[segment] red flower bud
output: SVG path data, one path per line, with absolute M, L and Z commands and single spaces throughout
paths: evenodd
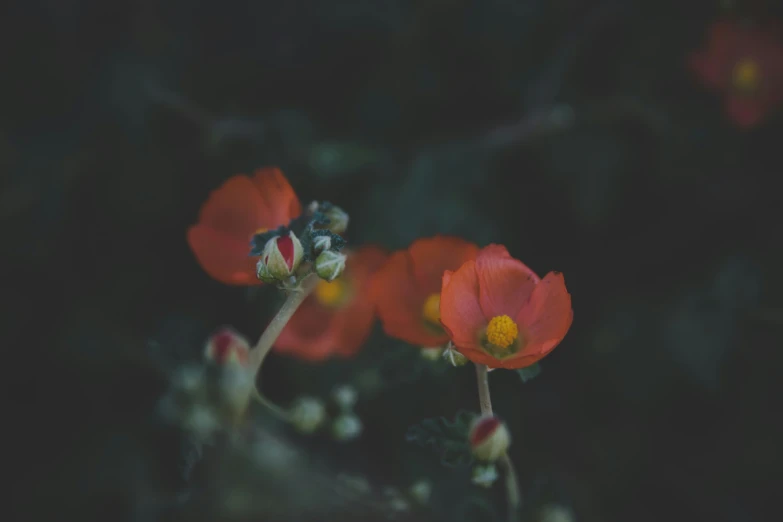
M 492 415 L 486 415 L 478 418 L 474 421 L 470 429 L 469 440 L 473 454 L 478 459 L 484 461 L 493 462 L 505 454 L 510 444 L 510 434 L 505 424 L 496 417 Z

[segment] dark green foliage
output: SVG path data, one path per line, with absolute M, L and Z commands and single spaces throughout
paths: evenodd
M 525 383 L 534 378 L 538 376 L 542 371 L 542 369 L 539 363 L 523 368 L 516 370 L 521 379 L 523 383 Z
M 431 447 L 440 457 L 443 464 L 449 467 L 465 466 L 471 464 L 473 460 L 468 439 L 469 428 L 475 414 L 461 409 L 452 420 L 441 417 L 425 419 L 418 424 L 410 426 L 406 434 L 406 439 L 424 447 Z

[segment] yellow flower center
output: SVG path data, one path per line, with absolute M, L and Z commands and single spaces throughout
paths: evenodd
M 738 62 L 734 67 L 732 74 L 732 83 L 736 89 L 744 91 L 752 91 L 756 89 L 760 81 L 761 73 L 759 65 L 755 60 L 749 59 L 745 59 Z
M 346 283 L 341 279 L 337 279 L 331 282 L 324 280 L 319 281 L 314 291 L 314 294 L 317 300 L 322 304 L 326 306 L 336 306 L 340 304 L 345 297 L 347 289 Z
M 425 301 L 422 310 L 422 315 L 427 321 L 436 325 L 440 326 L 440 293 L 434 293 L 429 295 Z
M 496 347 L 506 348 L 512 345 L 517 338 L 519 332 L 516 324 L 508 315 L 494 316 L 489 323 L 486 332 L 487 341 Z

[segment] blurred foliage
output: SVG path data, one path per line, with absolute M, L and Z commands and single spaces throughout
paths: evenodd
M 499 242 L 536 271 L 562 270 L 574 300 L 575 322 L 565 341 L 542 364 L 547 372 L 524 384 L 511 372 L 491 372 L 494 407 L 514 435 L 513 457 L 521 474 L 526 519 L 542 521 L 546 506 L 558 505 L 581 521 L 770 520 L 779 503 L 773 483 L 782 465 L 779 422 L 782 306 L 780 193 L 782 109 L 756 130 L 741 132 L 725 117 L 720 98 L 703 90 L 684 65 L 684 55 L 702 43 L 709 23 L 723 15 L 781 19 L 780 3 L 761 0 L 675 2 L 671 0 L 380 0 L 267 2 L 36 0 L 8 4 L 0 18 L 4 88 L 0 103 L 0 220 L 5 308 L 0 324 L 12 356 L 10 396 L 21 412 L 7 422 L 21 465 L 14 485 L 30 493 L 16 497 L 26 520 L 61 518 L 115 520 L 386 520 L 391 505 L 384 487 L 404 488 L 424 476 L 434 483 L 430 504 L 397 514 L 408 519 L 495 520 L 505 509 L 501 485 L 485 491 L 470 484 L 470 475 L 441 466 L 437 454 L 404 441 L 407 427 L 463 409 L 478 410 L 473 371 L 436 364 L 377 331 L 357 359 L 314 366 L 272 355 L 263 367 L 264 392 L 281 404 L 305 393 L 325 397 L 341 382 L 357 385 L 363 436 L 350 444 L 292 434 L 257 410 L 262 432 L 301 457 L 288 467 L 248 457 L 249 448 L 226 443 L 200 448 L 154 416 L 171 370 L 200 356 L 203 339 L 219 325 L 230 324 L 252 339 L 258 335 L 279 301 L 274 288 L 232 289 L 209 279 L 193 260 L 184 236 L 208 193 L 231 175 L 265 165 L 281 165 L 303 201 L 330 200 L 351 214 L 347 243 L 401 248 L 417 237 L 448 232 L 482 244 Z M 340 472 L 366 476 L 372 493 L 331 495 Z

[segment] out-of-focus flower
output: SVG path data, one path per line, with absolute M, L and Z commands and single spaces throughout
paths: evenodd
M 225 327 L 220 330 L 210 337 L 207 341 L 205 349 L 205 359 L 218 365 L 235 364 L 246 366 L 249 361 L 249 351 L 250 349 L 248 341 L 231 328 Z
M 759 124 L 767 114 L 783 101 L 783 44 L 779 23 L 763 27 L 746 25 L 734 20 L 720 20 L 710 26 L 706 48 L 692 53 L 688 59 L 689 66 L 697 74 L 704 85 L 723 94 L 728 115 L 740 127 L 749 128 Z
M 437 236 L 414 241 L 408 249 L 395 252 L 373 278 L 371 295 L 378 308 L 378 313 L 385 331 L 389 335 L 420 346 L 432 347 L 445 344 L 449 338 L 440 321 L 441 282 L 444 271 L 457 269 L 465 262 L 475 258 L 478 248 L 475 244 L 450 236 Z
M 493 462 L 506 453 L 511 441 L 510 433 L 504 423 L 499 419 L 493 415 L 485 415 L 474 420 L 470 429 L 469 436 L 469 440 L 472 452 L 477 459 L 488 462 Z
M 357 391 L 353 386 L 347 385 L 342 385 L 335 388 L 332 393 L 332 397 L 336 404 L 343 410 L 351 410 L 357 402 L 358 396 Z
M 385 251 L 373 246 L 366 246 L 348 254 L 345 271 L 342 276 L 331 282 L 323 280 L 319 281 L 313 293 L 302 304 L 285 327 L 274 346 L 277 352 L 291 355 L 301 359 L 315 362 L 334 356 L 349 357 L 356 354 L 370 334 L 375 316 L 375 311 L 367 292 L 367 286 L 373 273 L 382 265 L 386 258 Z
M 468 261 L 457 270 L 444 272 L 440 309 L 442 324 L 448 332 L 457 350 L 475 363 L 484 364 L 491 368 L 517 369 L 532 365 L 552 351 L 563 339 L 572 323 L 571 297 L 566 288 L 562 274 L 552 271 L 542 279 L 520 261 L 511 257 L 504 246 L 490 245 L 480 251 L 475 260 Z
M 256 170 L 252 177 L 236 174 L 211 193 L 201 209 L 198 222 L 187 230 L 187 241 L 198 262 L 209 276 L 227 285 L 255 285 L 261 282 L 256 276 L 256 259 L 249 256 L 251 239 L 256 234 L 285 225 L 301 214 L 301 204 L 290 184 L 278 168 L 271 167 Z
M 341 441 L 349 441 L 358 437 L 364 429 L 360 419 L 355 414 L 349 413 L 344 413 L 335 418 L 332 424 L 332 434 L 335 439 Z
M 409 492 L 411 497 L 421 504 L 426 504 L 430 499 L 432 491 L 432 484 L 429 480 L 421 479 L 411 485 Z
M 275 237 L 269 240 L 264 247 L 261 257 L 257 264 L 257 276 L 260 281 L 267 281 L 271 279 L 280 281 L 284 280 L 291 276 L 295 272 L 302 260 L 303 256 L 303 248 L 299 239 L 291 230 L 287 235 Z
M 319 399 L 311 397 L 299 397 L 290 411 L 291 424 L 299 431 L 305 433 L 311 433 L 317 430 L 323 423 L 326 419 L 326 410 L 324 404 Z

